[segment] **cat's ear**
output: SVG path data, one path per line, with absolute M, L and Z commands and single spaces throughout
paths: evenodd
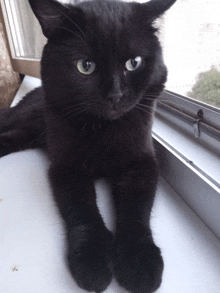
M 144 3 L 141 6 L 143 10 L 145 10 L 147 16 L 149 20 L 150 21 L 152 22 L 153 21 L 161 15 L 173 5 L 177 0 L 151 0 L 151 1 Z
M 64 11 L 65 7 L 60 3 L 54 0 L 29 0 L 30 5 L 42 28 L 43 34 L 48 38 L 50 38 L 53 34 L 57 27 L 59 27 L 62 21 Z
M 29 0 L 30 5 L 42 28 L 43 34 L 49 39 L 59 27 L 62 27 L 62 23 L 65 21 L 66 22 L 71 21 L 70 17 L 68 16 L 69 12 L 68 8 L 64 5 L 55 0 Z

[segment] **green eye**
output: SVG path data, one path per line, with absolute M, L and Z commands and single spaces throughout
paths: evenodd
M 128 71 L 132 71 L 136 70 L 141 66 L 142 62 L 142 57 L 138 56 L 138 57 L 130 59 L 125 63 L 125 66 Z
M 93 73 L 96 67 L 95 63 L 91 61 L 81 59 L 77 61 L 77 69 L 78 69 L 80 73 L 87 75 L 89 75 Z

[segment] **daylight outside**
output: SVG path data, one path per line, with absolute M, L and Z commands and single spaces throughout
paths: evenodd
M 165 87 L 169 90 L 179 94 L 197 99 L 220 108 L 220 18 L 219 14 L 220 10 L 220 0 L 178 0 L 172 8 L 167 13 L 164 19 L 164 24 L 162 32 L 162 36 L 164 51 L 164 58 L 169 70 L 168 81 Z
M 220 0 L 178 0 L 175 4 L 155 25 L 160 27 L 160 38 L 163 48 L 165 63 L 168 68 L 168 80 L 166 85 L 166 89 L 181 95 L 187 96 L 220 108 L 220 18 L 219 14 L 220 10 Z M 8 14 L 11 18 L 12 28 L 15 49 L 17 57 L 25 58 L 40 59 L 42 48 L 46 41 L 42 34 L 37 20 L 33 18 L 33 15 L 26 0 L 4 0 L 7 6 Z M 84 0 L 59 0 L 64 3 L 77 3 Z M 146 2 L 146 0 L 138 0 L 135 2 Z

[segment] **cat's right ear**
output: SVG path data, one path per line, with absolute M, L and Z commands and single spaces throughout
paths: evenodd
M 57 27 L 59 27 L 62 21 L 65 6 L 58 2 L 54 0 L 29 0 L 30 5 L 42 28 L 43 34 L 48 38 L 50 38 L 53 34 Z
M 55 0 L 29 0 L 30 5 L 42 28 L 43 34 L 49 39 L 54 33 L 58 28 L 62 26 L 62 22 L 66 19 L 68 19 L 68 8 L 63 5 L 57 1 Z
M 148 19 L 148 21 L 152 22 L 157 18 L 159 17 L 174 4 L 177 0 L 152 0 L 145 3 L 141 3 L 141 9 L 145 14 Z

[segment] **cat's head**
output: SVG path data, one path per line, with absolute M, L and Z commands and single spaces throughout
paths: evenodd
M 128 3 L 119 1 L 99 0 L 82 2 L 77 5 L 64 5 L 54 0 L 29 0 L 31 6 L 41 25 L 44 35 L 48 38 L 48 42 L 44 50 L 42 60 L 42 79 L 47 101 L 62 111 L 68 117 L 73 117 L 85 113 L 109 119 L 115 119 L 137 107 L 142 103 L 151 105 L 152 99 L 162 91 L 166 78 L 167 72 L 162 57 L 161 48 L 152 25 L 153 21 L 168 9 L 176 0 L 154 0 L 144 3 Z

